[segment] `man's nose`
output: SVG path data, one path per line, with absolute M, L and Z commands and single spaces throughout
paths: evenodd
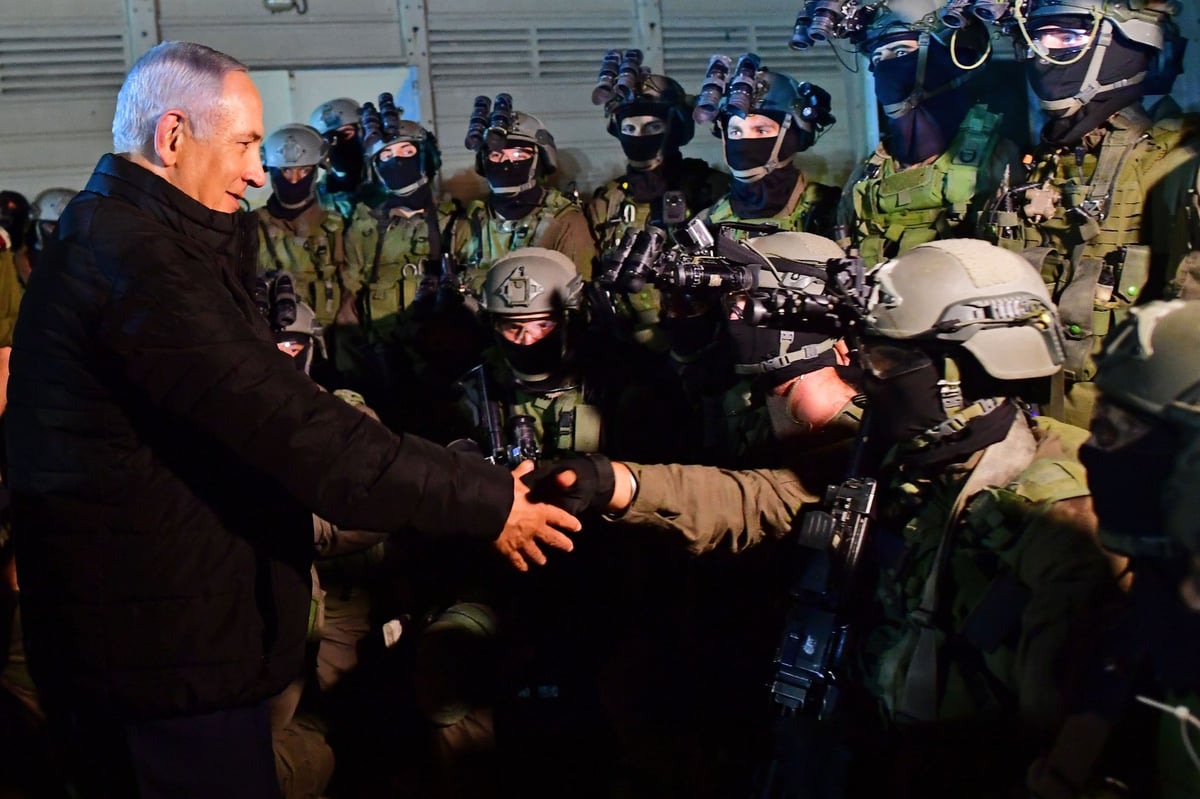
M 261 159 L 257 154 L 252 155 L 247 169 L 243 174 L 243 178 L 249 185 L 260 188 L 266 184 L 266 176 Z

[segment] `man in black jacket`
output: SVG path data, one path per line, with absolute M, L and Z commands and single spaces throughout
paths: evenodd
M 113 125 L 115 153 L 103 156 L 84 190 L 68 208 L 25 299 L 12 353 L 9 441 L 15 529 L 30 666 L 77 791 L 87 797 L 265 797 L 276 793 L 266 701 L 300 672 L 308 612 L 313 512 L 342 527 L 488 539 L 521 570 L 546 561 L 538 543 L 571 549 L 561 530 L 579 530 L 570 514 L 530 502 L 519 477 L 413 437 L 395 435 L 315 385 L 278 351 L 249 291 L 256 257 L 253 217 L 236 212 L 244 191 L 265 181 L 258 153 L 263 130 L 261 100 L 242 63 L 200 45 L 166 41 L 135 63 L 120 92 Z

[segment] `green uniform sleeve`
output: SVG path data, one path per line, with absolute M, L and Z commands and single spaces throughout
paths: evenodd
M 794 469 L 771 469 L 736 471 L 700 466 L 629 464 L 640 487 L 633 505 L 621 518 L 622 523 L 645 526 L 675 535 L 693 555 L 720 549 L 735 553 L 740 552 L 767 538 L 780 538 L 788 533 L 802 510 L 819 502 L 820 498 L 805 475 Z

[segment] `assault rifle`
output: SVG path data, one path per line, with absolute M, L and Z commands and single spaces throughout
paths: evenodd
M 774 716 L 772 757 L 758 774 L 753 796 L 763 799 L 823 799 L 844 796 L 848 757 L 829 721 L 836 712 L 844 681 L 845 657 L 853 644 L 854 624 L 859 607 L 857 581 L 877 499 L 877 483 L 872 477 L 852 476 L 827 488 L 823 509 L 805 512 L 797 540 L 800 564 L 790 589 L 791 601 L 773 663 L 773 672 L 769 685 Z M 867 440 L 861 433 L 850 475 L 860 474 L 859 456 Z
M 539 461 L 540 453 L 534 419 L 527 415 L 514 415 L 506 419 L 502 404 L 490 397 L 485 366 L 481 364 L 468 371 L 459 384 L 475 415 L 475 426 L 477 438 L 474 443 L 485 459 L 494 464 L 515 468 L 525 460 Z

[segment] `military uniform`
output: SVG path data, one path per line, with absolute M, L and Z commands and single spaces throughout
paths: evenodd
M 292 275 L 298 298 L 312 308 L 319 323 L 326 328 L 332 325 L 341 306 L 346 255 L 343 237 L 344 220 L 339 216 L 314 203 L 293 219 L 276 218 L 265 206 L 255 210 L 260 234 L 258 264 L 260 274 L 273 270 L 285 271 Z
M 879 504 L 883 517 L 872 534 L 881 573 L 875 589 L 876 622 L 860 633 L 860 644 L 850 658 L 871 698 L 893 727 L 918 719 L 954 729 L 959 723 L 1015 724 L 1020 731 L 1005 743 L 1013 753 L 1038 740 L 1028 736 L 1050 732 L 1062 711 L 1061 666 L 1076 625 L 1114 587 L 1109 566 L 1092 539 L 1094 519 L 1086 505 L 1088 493 L 1081 468 L 1070 453 L 1086 433 L 1060 424 L 1041 422 L 1031 430 L 1019 413 L 1007 438 L 960 468 L 918 480 L 906 469 L 886 470 Z M 721 550 L 738 553 L 768 538 L 781 537 L 794 528 L 803 510 L 820 502 L 820 472 L 837 473 L 842 457 L 817 458 L 811 452 L 797 468 L 735 472 L 699 467 L 630 465 L 640 490 L 622 521 L 673 533 L 694 553 Z M 924 629 L 918 614 L 939 548 L 946 548 L 930 632 L 938 644 L 932 704 L 921 705 L 920 676 L 905 680 L 920 657 L 914 654 Z M 1024 778 L 1023 770 L 1007 774 L 975 774 L 972 789 L 1008 787 Z M 975 467 L 987 473 L 982 486 L 970 483 Z M 942 758 L 931 769 L 957 765 Z M 961 738 L 957 743 L 974 748 L 975 739 Z M 971 779 L 969 766 L 961 776 Z
M 868 265 L 879 263 L 919 244 L 944 238 L 973 236 L 979 211 L 1002 183 L 1007 167 L 1013 175 L 1020 172 L 1020 155 L 1015 145 L 999 135 L 1000 115 L 989 112 L 985 106 L 977 105 L 968 113 L 947 150 L 928 163 L 904 168 L 881 143 L 845 186 L 838 221 L 848 229 L 850 240 Z
M 357 298 L 357 307 L 363 330 L 371 343 L 392 341 L 397 333 L 404 312 L 412 303 L 425 278 L 427 265 L 437 274 L 437 260 L 448 251 L 447 240 L 457 217 L 458 208 L 454 201 L 447 201 L 438 206 L 436 223 L 423 213 L 407 216 L 395 208 L 390 211 L 359 204 L 347 226 L 346 237 L 347 266 L 345 276 L 347 291 Z
M 1021 252 L 1039 268 L 1057 305 L 1067 333 L 1066 402 L 1062 418 L 1076 425 L 1087 425 L 1094 401 L 1094 357 L 1111 327 L 1124 316 L 1132 302 L 1161 295 L 1180 264 L 1168 262 L 1172 224 L 1185 214 L 1185 197 L 1164 198 L 1156 189 L 1166 176 L 1196 156 L 1198 121 L 1189 117 L 1154 120 L 1137 104 L 1112 115 L 1100 128 L 1086 135 L 1078 148 L 1064 147 L 1040 152 L 1027 176 L 1012 178 L 1013 189 L 992 202 L 979 233 L 1006 248 Z
M 841 193 L 839 188 L 817 183 L 810 183 L 802 173 L 789 200 L 781 211 L 772 217 L 762 218 L 743 218 L 734 213 L 729 197 L 724 197 L 700 216 L 712 224 L 729 221 L 756 224 L 773 225 L 780 231 L 792 231 L 809 232 L 828 237 L 833 230 L 838 200 Z M 751 234 L 745 231 L 733 230 L 733 238 L 744 238 Z
M 554 188 L 545 188 L 542 202 L 535 210 L 521 219 L 507 220 L 496 217 L 486 199 L 476 200 L 469 204 L 463 217 L 457 224 L 454 239 L 454 251 L 458 262 L 469 268 L 468 278 L 476 290 L 482 284 L 484 272 L 499 258 L 518 248 L 533 246 L 555 250 L 567 256 L 574 262 L 579 273 L 585 280 L 590 279 L 596 251 L 586 217 L 577 203 Z

